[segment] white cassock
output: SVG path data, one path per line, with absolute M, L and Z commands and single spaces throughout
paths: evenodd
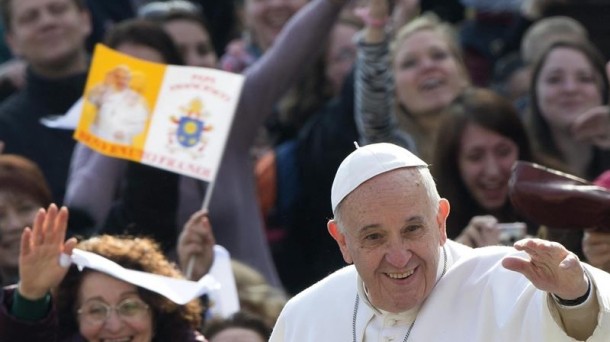
M 149 112 L 145 102 L 140 94 L 128 88 L 123 90 L 111 92 L 102 97 L 95 121 L 91 128 L 91 132 L 99 137 L 112 142 L 129 145 L 133 143 L 133 138 L 142 132 L 148 119 Z
M 505 269 L 501 264 L 502 258 L 517 253 L 512 247 L 490 247 L 471 249 L 449 240 L 445 245 L 447 256 L 447 271 L 417 313 L 408 338 L 408 342 L 536 342 L 545 341 L 554 342 L 573 341 L 552 316 L 558 317 L 552 297 L 547 293 L 537 289 L 521 274 Z M 396 324 L 396 317 L 381 312 L 370 305 L 362 289 L 362 282 L 353 264 L 335 272 L 291 299 L 284 308 L 274 328 L 270 341 L 314 342 L 329 341 L 350 342 L 355 332 L 356 341 L 362 342 L 366 333 L 366 342 L 381 341 L 402 341 L 413 320 L 407 317 L 404 322 Z M 587 342 L 610 342 L 610 274 L 584 264 L 593 283 L 600 309 L 597 328 Z M 358 309 L 354 311 L 357 293 L 359 297 Z M 441 252 L 440 268 L 443 263 Z

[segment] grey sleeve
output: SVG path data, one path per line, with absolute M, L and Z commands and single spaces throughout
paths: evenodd
M 124 176 L 128 161 L 106 156 L 94 151 L 81 143 L 77 143 L 74 150 L 71 162 L 64 201 L 64 205 L 69 207 L 82 209 L 92 217 L 96 228 L 103 224 L 106 217 L 118 192 L 119 185 Z
M 411 136 L 400 129 L 397 122 L 395 110 L 394 79 L 392 74 L 388 43 L 387 41 L 377 44 L 368 44 L 363 42 L 362 37 L 358 36 L 358 51 L 355 69 L 355 105 L 355 119 L 362 145 L 381 142 L 389 142 L 406 148 L 415 153 L 415 144 Z

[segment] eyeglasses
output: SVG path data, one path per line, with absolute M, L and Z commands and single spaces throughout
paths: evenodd
M 100 301 L 92 301 L 85 304 L 77 311 L 78 315 L 86 320 L 90 324 L 95 325 L 99 325 L 105 322 L 110 316 L 113 311 L 115 311 L 120 319 L 124 321 L 138 321 L 142 319 L 145 313 L 149 310 L 149 306 L 141 300 L 134 298 L 128 298 L 119 303 L 117 306 L 112 306 Z

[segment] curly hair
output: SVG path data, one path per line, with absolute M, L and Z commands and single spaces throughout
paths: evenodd
M 179 270 L 164 256 L 158 244 L 151 239 L 127 236 L 119 236 L 103 235 L 81 241 L 76 248 L 97 254 L 113 261 L 126 268 L 174 278 L 183 278 Z M 155 331 L 153 341 L 183 341 L 187 338 L 178 332 L 196 330 L 201 327 L 201 318 L 202 308 L 199 300 L 194 300 L 184 305 L 179 305 L 160 295 L 139 287 L 137 287 L 138 293 L 142 300 L 152 308 Z M 78 300 L 78 293 L 83 280 L 88 273 L 96 271 L 85 269 L 82 273 L 73 265 L 64 279 L 54 291 L 54 296 L 58 313 L 60 333 L 62 338 L 68 337 L 79 331 L 76 312 L 80 304 Z

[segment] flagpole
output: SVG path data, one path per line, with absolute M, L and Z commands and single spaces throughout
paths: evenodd
M 206 188 L 204 199 L 202 203 L 202 209 L 206 211 L 208 211 L 209 204 L 211 199 L 211 196 L 213 192 L 215 183 L 215 180 L 210 182 Z M 191 256 L 188 261 L 187 268 L 185 273 L 187 279 L 191 279 L 195 263 L 195 256 Z

